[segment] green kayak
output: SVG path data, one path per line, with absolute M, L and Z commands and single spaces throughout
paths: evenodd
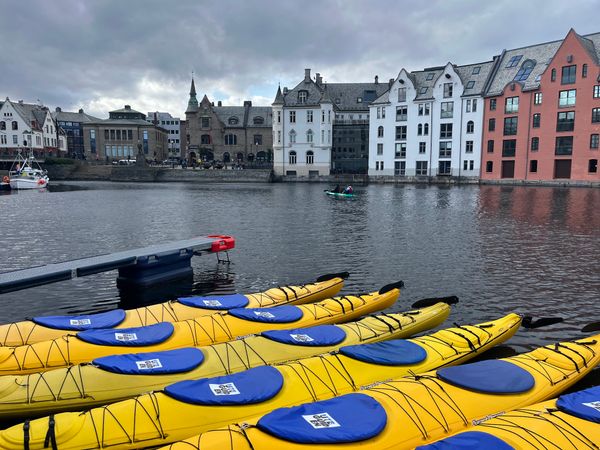
M 325 192 L 326 194 L 331 196 L 338 197 L 351 198 L 355 196 L 355 194 L 353 193 L 347 193 L 349 194 L 343 193 L 338 193 L 331 191 L 325 190 Z

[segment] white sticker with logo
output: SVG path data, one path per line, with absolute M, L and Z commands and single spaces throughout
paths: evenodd
M 150 359 L 152 360 L 136 361 L 136 363 L 138 370 L 148 370 L 152 369 L 161 368 L 163 367 L 160 360 L 158 359 Z
M 308 415 L 302 415 L 302 418 L 308 422 L 314 429 L 319 429 L 340 427 L 340 424 L 327 413 L 323 411 L 323 413 Z
M 268 318 L 270 319 L 275 317 L 272 313 L 268 312 L 260 311 L 254 311 L 255 315 L 259 317 Z
M 223 384 L 209 384 L 209 387 L 215 396 L 226 396 L 239 395 L 240 391 L 237 388 L 234 383 L 225 383 Z
M 126 342 L 135 341 L 138 339 L 136 333 L 115 333 L 115 339 L 122 342 Z
M 203 303 L 207 306 L 215 307 L 219 307 L 223 305 L 222 304 L 220 301 L 216 300 L 203 300 Z
M 593 401 L 595 402 L 582 403 L 582 405 L 592 408 L 600 412 L 600 401 Z
M 91 320 L 89 319 L 71 319 L 70 321 L 70 325 L 75 326 L 91 325 Z
M 307 342 L 311 342 L 315 340 L 308 335 L 306 334 L 290 334 L 290 337 L 297 342 L 302 342 L 300 343 Z

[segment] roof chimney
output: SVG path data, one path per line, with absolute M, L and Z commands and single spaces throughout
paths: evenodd
M 316 73 L 316 83 L 319 87 L 322 83 L 322 78 L 320 74 L 321 73 Z
M 310 75 L 311 69 L 306 67 L 305 72 L 304 82 L 307 83 L 311 81 L 311 77 Z
M 55 113 L 56 111 L 57 113 L 62 111 L 60 107 L 56 107 L 55 109 Z
M 219 100 L 217 104 L 218 107 L 222 107 L 222 101 Z
M 288 92 L 288 89 L 289 88 L 285 87 L 283 89 L 283 93 L 285 96 Z
M 375 75 L 375 83 L 377 86 L 378 82 L 378 75 Z
M 83 108 L 80 108 L 78 112 L 80 113 L 78 114 L 84 114 L 84 112 Z
M 250 107 L 252 106 L 252 102 L 249 100 L 245 101 L 244 102 L 244 107 Z
M 394 78 L 390 78 L 388 84 L 390 88 L 394 83 Z
M 124 108 L 126 110 L 131 110 L 131 106 L 129 105 L 125 105 Z

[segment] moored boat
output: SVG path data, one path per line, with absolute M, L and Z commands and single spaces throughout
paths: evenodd
M 32 154 L 25 159 L 19 152 L 9 172 L 9 182 L 11 189 L 37 189 L 46 188 L 49 182 L 49 178 L 46 171 L 41 168 Z

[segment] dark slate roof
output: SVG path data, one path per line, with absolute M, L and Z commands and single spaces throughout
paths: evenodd
M 36 104 L 32 104 L 16 102 L 11 102 L 16 111 L 20 114 L 27 124 L 31 125 L 33 119 L 35 120 L 39 126 L 38 130 L 44 125 L 48 108 Z
M 243 128 L 244 124 L 244 120 L 245 108 L 242 106 L 213 106 L 212 108 L 215 113 L 222 122 L 228 127 L 233 128 L 238 127 Z M 238 122 L 236 125 L 229 124 L 229 118 L 237 118 Z
M 284 100 L 280 85 L 279 87 L 278 85 L 278 91 L 277 89 L 276 97 L 273 103 L 273 105 L 284 104 Z
M 86 113 L 61 111 L 56 111 L 52 113 L 53 118 L 57 121 L 82 123 L 89 122 L 95 122 L 103 119 L 92 116 Z
M 302 107 L 311 106 L 318 106 L 322 95 L 322 88 L 318 86 L 311 78 L 307 81 L 303 80 L 298 85 L 284 94 L 284 105 L 290 107 L 298 106 Z M 308 94 L 306 103 L 298 103 L 298 93 L 303 90 L 306 90 Z
M 472 64 L 461 66 L 455 66 L 454 68 L 460 77 L 464 87 L 463 96 L 478 95 L 482 95 L 488 78 L 493 67 L 494 61 L 488 61 L 482 63 Z M 470 81 L 474 81 L 473 88 L 467 88 Z M 474 68 L 479 68 L 479 74 L 473 74 L 473 73 Z
M 368 111 L 369 105 L 388 89 L 388 83 L 327 83 L 327 93 L 333 103 L 335 111 Z M 372 91 L 372 97 L 368 97 L 369 91 Z M 361 101 L 357 101 L 360 97 Z
M 83 124 L 86 125 L 105 125 L 103 126 L 110 125 L 129 125 L 151 127 L 155 126 L 152 123 L 145 120 L 139 119 L 97 119 L 99 120 L 90 121 Z M 161 128 L 160 126 L 156 128 Z
M 110 111 L 110 113 L 131 113 L 144 114 L 139 111 L 135 110 L 131 108 L 123 108 L 121 109 Z
M 272 127 L 272 111 L 271 107 L 257 106 L 253 106 L 249 108 L 248 121 L 247 126 L 259 128 L 260 127 Z M 254 124 L 254 117 L 261 117 L 265 120 L 263 124 Z
M 420 71 L 414 71 L 410 73 L 410 77 L 415 87 L 417 94 L 415 99 L 416 101 L 429 99 L 433 99 L 433 89 L 436 82 L 445 69 L 445 65 L 440 67 L 431 68 Z M 432 73 L 432 76 L 430 80 L 427 79 Z M 423 88 L 428 88 L 424 92 Z

